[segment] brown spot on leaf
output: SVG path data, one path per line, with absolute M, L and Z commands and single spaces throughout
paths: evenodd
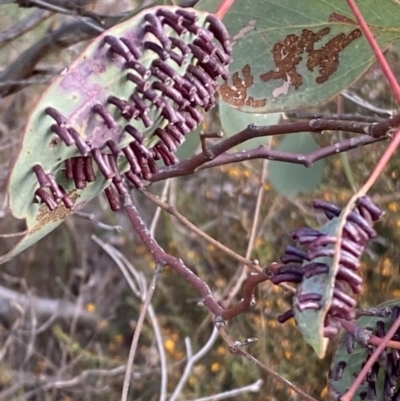
M 50 211 L 44 202 L 39 208 L 39 212 L 36 218 L 36 225 L 31 229 L 30 234 L 32 234 L 40 230 L 45 226 L 49 224 L 58 220 L 63 220 L 70 215 L 72 211 L 69 209 L 67 209 L 63 203 L 60 203 L 54 211 Z M 79 197 L 79 195 L 75 189 L 68 194 L 74 204 Z
M 239 72 L 235 72 L 232 76 L 232 86 L 229 86 L 226 82 L 220 86 L 219 91 L 224 101 L 236 107 L 249 106 L 256 108 L 264 107 L 266 103 L 266 99 L 256 99 L 252 96 L 248 96 L 247 91 L 254 83 L 254 78 L 251 72 L 250 65 L 246 64 L 241 71 L 243 79 L 239 77 Z
M 342 33 L 336 36 L 327 43 L 320 49 L 312 51 L 309 55 L 307 63 L 307 67 L 311 72 L 315 67 L 319 67 L 320 76 L 316 78 L 316 82 L 320 84 L 326 82 L 329 78 L 337 69 L 339 65 L 339 53 L 353 41 L 363 35 L 359 29 L 355 29 L 348 35 Z
M 337 70 L 339 63 L 339 53 L 354 40 L 362 35 L 359 29 L 354 30 L 348 35 L 343 33 L 338 35 L 333 38 L 320 49 L 314 50 L 315 44 L 319 41 L 326 35 L 330 33 L 330 28 L 326 27 L 315 33 L 305 28 L 300 36 L 293 34 L 288 35 L 284 40 L 275 44 L 272 51 L 276 67 L 275 69 L 261 75 L 260 79 L 265 82 L 272 80 L 282 80 L 292 84 L 296 90 L 303 84 L 303 76 L 297 72 L 297 67 L 303 59 L 304 53 L 308 54 L 307 63 L 307 67 L 311 72 L 315 67 L 319 67 L 320 76 L 316 78 L 316 83 L 324 83 Z
M 290 34 L 282 41 L 275 44 L 272 51 L 275 63 L 277 68 L 260 76 L 261 80 L 265 82 L 272 80 L 282 79 L 287 82 L 290 81 L 296 90 L 303 84 L 303 78 L 297 71 L 296 66 L 303 60 L 302 56 L 305 51 L 309 53 L 314 50 L 314 44 L 330 32 L 330 28 L 327 27 L 315 33 L 306 29 L 303 30 L 301 36 Z
M 329 22 L 336 22 L 353 24 L 357 24 L 356 21 L 355 21 L 348 17 L 344 15 L 334 12 L 330 14 L 329 18 Z

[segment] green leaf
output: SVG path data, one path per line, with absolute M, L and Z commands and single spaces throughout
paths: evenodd
M 323 336 L 325 317 L 330 307 L 333 294 L 333 289 L 338 268 L 332 269 L 332 258 L 328 257 L 314 258 L 312 262 L 323 263 L 330 267 L 328 274 L 320 274 L 309 277 L 303 277 L 302 281 L 299 285 L 293 299 L 293 310 L 297 325 L 304 339 L 314 350 L 320 359 L 325 356 L 327 346 L 330 340 Z M 310 293 L 321 295 L 320 303 L 322 307 L 318 310 L 306 309 L 301 312 L 297 306 L 297 299 L 299 295 Z M 340 215 L 326 223 L 319 231 L 325 235 L 336 237 L 340 222 Z
M 41 239 L 59 225 L 72 212 L 60 203 L 54 211 L 49 211 L 44 204 L 34 203 L 35 193 L 39 186 L 38 180 L 33 170 L 34 165 L 40 165 L 46 174 L 51 173 L 67 192 L 73 201 L 75 210 L 79 209 L 96 196 L 110 184 L 95 167 L 96 181 L 87 185 L 84 189 L 75 189 L 73 181 L 65 179 L 65 161 L 71 158 L 81 156 L 75 146 L 68 146 L 49 129 L 55 122 L 45 111 L 48 106 L 57 109 L 91 148 L 102 148 L 109 139 L 113 140 L 121 149 L 135 140 L 123 130 L 127 123 L 117 108 L 110 104 L 110 110 L 116 123 L 112 128 L 107 128 L 103 120 L 92 111 L 93 106 L 97 104 L 104 105 L 110 94 L 127 101 L 137 86 L 126 78 L 127 73 L 121 60 L 110 55 L 108 46 L 104 41 L 105 36 L 140 38 L 145 21 L 144 15 L 155 12 L 161 7 L 155 7 L 144 11 L 106 31 L 92 42 L 52 83 L 44 93 L 27 120 L 20 151 L 13 165 L 9 181 L 8 194 L 11 211 L 15 217 L 26 221 L 27 233 L 19 243 L 8 253 L 0 258 L 0 263 L 3 263 Z M 155 123 L 147 129 L 141 120 L 131 120 L 130 124 L 145 136 L 144 145 L 150 146 L 159 140 L 152 134 L 157 127 L 163 127 L 167 120 L 162 119 L 160 107 L 151 107 L 148 116 Z M 159 56 L 154 51 L 142 49 L 143 53 L 138 61 L 148 69 Z M 194 62 L 194 57 L 187 57 L 180 67 L 169 60 L 176 73 L 183 76 L 189 65 Z M 205 27 L 208 13 L 196 12 L 198 19 L 197 25 Z M 178 38 L 190 44 L 196 37 L 188 32 Z M 164 25 L 164 33 L 168 36 L 178 37 L 176 32 L 168 26 Z M 128 171 L 128 163 L 120 160 L 120 172 Z M 174 12 L 179 7 L 169 7 Z
M 232 76 L 220 89 L 220 93 L 225 100 L 234 107 L 246 112 L 259 113 L 299 109 L 315 106 L 327 101 L 357 80 L 368 68 L 374 60 L 374 56 L 367 41 L 362 35 L 345 0 L 326 1 L 306 0 L 301 1 L 285 0 L 236 0 L 224 18 L 234 44 L 233 59 L 230 69 Z M 400 36 L 399 3 L 392 0 L 379 0 L 379 12 L 376 0 L 363 0 L 358 4 L 374 35 L 383 49 Z M 200 9 L 215 12 L 221 0 L 202 0 L 196 7 Z
M 227 136 L 231 136 L 241 131 L 246 128 L 251 124 L 259 126 L 266 126 L 278 124 L 282 113 L 254 114 L 244 113 L 237 109 L 232 108 L 230 105 L 220 98 L 219 103 L 219 109 L 220 121 L 223 129 Z M 247 141 L 237 146 L 238 150 L 246 150 L 253 149 L 261 145 L 268 145 L 270 142 L 270 137 L 259 137 Z
M 283 162 L 274 161 L 270 162 L 269 169 L 269 179 L 276 191 L 285 196 L 290 197 L 296 196 L 300 192 L 305 193 L 310 192 L 316 188 L 322 180 L 324 172 L 325 164 L 325 160 L 320 160 L 312 166 L 307 168 L 300 165 Z M 307 154 L 320 148 L 310 133 L 298 133 L 286 137 L 279 143 L 277 150 L 284 152 L 294 152 L 300 154 Z
M 346 343 L 348 340 L 348 334 L 344 334 L 334 355 L 330 371 L 329 382 L 329 386 L 332 394 L 336 400 L 347 391 L 360 371 L 368 356 L 367 350 L 356 341 L 354 345 L 354 350 L 350 355 L 347 351 Z M 369 328 L 376 336 L 377 322 L 383 321 L 386 333 L 391 327 L 392 316 L 386 317 L 362 317 L 356 320 L 356 325 L 364 329 Z M 387 358 L 379 358 L 380 367 L 376 383 L 376 389 L 377 397 L 373 399 L 384 400 L 384 388 L 385 376 L 387 369 Z M 368 383 L 362 383 L 353 399 L 355 401 L 367 399 L 364 395 L 368 393 Z M 392 308 L 395 306 L 400 306 L 400 299 L 394 299 L 380 304 L 375 308 Z M 339 364 L 345 364 L 342 375 L 339 374 L 340 369 Z M 390 349 L 387 349 L 386 353 L 390 354 Z M 396 361 L 396 366 L 399 364 Z
M 179 160 L 182 160 L 187 159 L 194 155 L 194 154 L 196 150 L 200 144 L 200 134 L 202 130 L 200 125 L 196 130 L 192 132 L 187 134 L 185 137 L 186 138 L 184 143 L 180 146 L 176 153 L 177 156 Z

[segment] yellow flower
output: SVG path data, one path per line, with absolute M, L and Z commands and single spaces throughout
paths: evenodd
M 221 369 L 221 365 L 217 362 L 214 362 L 211 366 L 211 372 L 216 373 Z

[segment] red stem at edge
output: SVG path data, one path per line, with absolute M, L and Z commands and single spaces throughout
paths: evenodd
M 370 28 L 369 27 L 355 1 L 356 0 L 347 0 L 347 2 L 358 22 L 376 57 L 387 80 L 399 105 L 400 105 L 400 86 L 384 55 Z
M 225 15 L 229 10 L 235 1 L 236 0 L 222 0 L 218 8 L 216 14 L 215 12 L 216 17 L 220 19 L 221 20 L 223 19 Z

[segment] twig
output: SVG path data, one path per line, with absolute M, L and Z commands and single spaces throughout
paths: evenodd
M 192 401 L 212 401 L 221 400 L 223 399 L 235 397 L 239 395 L 243 394 L 247 392 L 258 392 L 262 389 L 263 380 L 259 379 L 257 381 L 249 385 L 245 386 L 239 388 L 224 392 L 210 396 L 201 398 L 198 398 Z
M 261 283 L 268 280 L 272 277 L 272 272 L 270 266 L 259 272 L 251 272 L 247 277 L 243 290 L 243 295 L 242 299 L 233 306 L 224 310 L 220 315 L 222 319 L 227 320 L 237 316 L 241 313 L 251 305 L 254 299 L 254 291 L 257 286 Z
M 309 401 L 317 401 L 316 399 L 309 395 L 301 389 L 282 376 L 250 354 L 241 347 L 239 342 L 233 340 L 226 331 L 222 324 L 219 328 L 219 332 L 221 336 L 228 345 L 231 351 L 241 354 L 261 368 L 275 379 L 282 383 L 289 388 L 301 396 L 305 399 Z
M 166 356 L 161 330 L 154 309 L 150 303 L 148 309 L 149 315 L 152 322 L 157 342 L 159 353 L 160 359 L 161 373 L 161 377 L 160 394 L 159 401 L 165 401 L 167 397 L 168 377 L 167 361 Z M 150 233 L 153 237 L 161 214 L 161 208 L 157 206 L 154 216 L 150 225 Z M 171 180 L 167 179 L 164 184 L 161 196 L 161 200 L 165 200 L 168 194 L 169 189 Z M 133 266 L 129 264 L 132 270 Z M 143 281 L 145 279 L 142 273 Z
M 9 238 L 18 237 L 24 235 L 29 231 L 27 230 L 24 231 L 15 233 L 1 234 L 0 233 L 0 238 Z
M 388 307 L 384 307 L 380 308 L 376 308 L 360 309 L 355 309 L 356 316 L 356 320 L 359 317 L 363 316 L 367 316 L 382 317 L 386 318 L 391 315 L 391 309 Z
M 342 166 L 350 186 L 353 192 L 356 192 L 357 188 L 355 181 L 354 176 L 352 172 L 347 153 L 343 152 L 340 155 L 341 163 L 342 161 Z M 337 96 L 336 103 L 337 101 L 337 112 L 341 114 L 343 114 L 344 108 L 344 100 L 342 96 Z M 343 141 L 343 133 L 342 131 L 338 131 L 338 136 L 340 141 Z
M 0 33 L 0 49 L 5 46 L 9 43 L 23 35 L 33 29 L 44 21 L 52 15 L 52 13 L 48 11 L 42 10 L 36 10 L 22 20 L 18 22 L 8 29 Z
M 383 350 L 387 347 L 390 340 L 394 335 L 400 326 L 400 317 L 398 317 L 392 326 L 384 337 L 379 345 L 374 351 L 367 361 L 348 391 L 341 397 L 341 401 L 351 401 L 355 395 L 356 392 L 370 370 L 375 362 L 379 357 Z
M 184 278 L 188 281 L 199 291 L 203 298 L 203 303 L 215 316 L 220 316 L 224 309 L 216 302 L 208 285 L 195 274 L 184 264 L 182 260 L 174 257 L 165 252 L 151 235 L 143 222 L 137 209 L 134 204 L 130 195 L 126 193 L 124 200 L 124 208 L 134 229 L 143 243 L 151 253 L 156 264 L 164 265 L 168 265 L 178 272 Z
M 89 26 L 101 33 L 105 30 L 104 29 L 101 24 L 100 21 L 104 16 L 96 14 L 86 10 L 83 6 L 78 6 L 79 2 L 69 1 L 64 3 L 65 7 L 60 6 L 51 2 L 40 0 L 30 0 L 30 2 L 37 7 L 47 10 L 66 15 L 68 15 L 80 20 Z M 84 17 L 89 17 L 91 20 L 83 18 Z
M 136 297 L 141 298 L 141 293 L 139 287 L 135 284 L 128 272 L 126 268 L 120 258 L 120 254 L 111 244 L 103 242 L 102 240 L 95 235 L 91 235 L 91 239 L 99 245 L 111 258 L 116 264 L 120 270 L 128 284 L 131 290 L 135 295 Z M 137 277 L 137 281 L 139 281 L 139 277 Z
M 373 105 L 360 97 L 356 94 L 348 90 L 345 90 L 341 92 L 342 96 L 359 106 L 364 108 L 375 113 L 380 116 L 385 118 L 388 117 L 393 117 L 396 113 L 396 111 L 394 110 L 385 109 L 379 108 Z
M 119 268 L 124 277 L 127 281 L 133 293 L 144 302 L 146 296 L 147 284 L 143 273 L 139 273 L 129 261 L 113 246 L 100 240 L 97 236 L 92 235 L 92 239 L 112 258 Z M 160 358 L 161 376 L 160 401 L 165 401 L 167 393 L 168 375 L 166 354 L 165 352 L 161 330 L 155 311 L 151 304 L 148 306 L 148 311 L 155 335 Z M 131 276 L 135 277 L 137 284 L 134 283 Z
M 142 190 L 142 193 L 149 199 L 162 209 L 174 217 L 183 224 L 189 229 L 202 238 L 233 258 L 237 260 L 241 263 L 250 267 L 258 271 L 262 270 L 257 264 L 250 260 L 241 256 L 211 237 L 192 223 L 184 216 L 180 213 L 172 206 L 160 200 L 158 197 L 146 190 Z
M 223 165 L 257 159 L 264 159 L 302 165 L 305 167 L 310 167 L 317 161 L 333 155 L 349 151 L 350 150 L 364 146 L 387 139 L 383 137 L 377 138 L 372 138 L 366 134 L 358 137 L 344 140 L 332 145 L 330 145 L 307 154 L 279 151 L 271 149 L 268 146 L 262 145 L 255 149 L 233 153 L 225 153 L 199 167 L 198 170 L 212 168 Z
M 373 123 L 380 122 L 386 119 L 382 117 L 376 117 L 366 116 L 358 114 L 330 114 L 314 113 L 306 111 L 301 110 L 297 111 L 289 111 L 284 114 L 289 118 L 300 119 L 314 119 L 335 120 L 350 121 L 354 121 L 368 123 Z M 388 115 L 386 112 L 385 118 L 390 117 L 393 115 Z
M 159 204 L 154 214 L 149 230 L 151 235 L 154 236 L 156 227 L 158 223 L 161 213 L 162 208 Z M 167 198 L 168 193 L 170 186 L 171 179 L 170 181 L 169 179 L 165 181 L 160 199 L 161 202 L 165 202 Z
M 134 229 L 139 236 L 141 240 L 151 253 L 156 264 L 161 266 L 168 265 L 175 270 L 195 287 L 199 291 L 203 298 L 203 304 L 218 318 L 229 319 L 239 314 L 250 305 L 255 287 L 260 283 L 269 279 L 272 275 L 271 265 L 259 272 L 255 272 L 250 275 L 248 281 L 245 286 L 243 299 L 231 308 L 225 310 L 216 301 L 208 285 L 196 275 L 184 264 L 182 260 L 174 257 L 168 254 L 163 250 L 150 233 L 144 224 L 134 204 L 130 195 L 126 193 L 124 204 L 125 209 Z
M 53 51 L 60 51 L 60 49 L 68 47 L 76 43 L 96 37 L 98 35 L 98 31 L 83 22 L 78 21 L 67 24 L 52 32 L 48 33 L 35 44 L 25 51 L 4 70 L 0 74 L 0 84 L 9 81 L 18 81 L 23 80 L 31 76 L 34 70 L 35 66 L 40 60 Z M 0 93 L 0 97 L 4 97 L 14 93 L 24 87 L 24 85 L 9 85 L 1 88 Z M 120 21 L 121 16 L 111 16 L 104 19 L 104 27 L 109 28 Z
M 180 394 L 189 377 L 193 367 L 203 356 L 205 356 L 212 347 L 218 337 L 218 329 L 214 328 L 207 342 L 196 354 L 192 355 L 192 348 L 190 340 L 187 336 L 185 339 L 186 353 L 187 362 L 183 373 L 169 400 L 170 401 L 175 401 Z
M 267 171 L 268 161 L 264 160 L 262 166 L 260 176 L 258 192 L 257 197 L 256 204 L 253 216 L 253 220 L 246 252 L 246 259 L 249 259 L 254 247 L 254 242 L 256 235 L 259 219 L 262 204 L 263 200 L 264 189 L 264 185 L 267 175 Z M 235 285 L 229 293 L 229 296 L 225 305 L 229 305 L 233 299 L 234 299 L 241 288 L 248 275 L 247 267 L 243 267 L 239 273 L 239 277 L 235 281 Z
M 21 87 L 30 85 L 34 85 L 49 84 L 51 81 L 53 77 L 49 77 L 47 78 L 32 78 L 17 80 L 9 80 L 2 82 L 0 82 L 0 88 L 4 87 L 7 88 L 13 86 L 21 86 Z
M 193 173 L 206 163 L 210 166 L 212 160 L 223 154 L 238 145 L 250 139 L 259 137 L 298 133 L 299 132 L 320 132 L 328 130 L 337 131 L 344 131 L 362 134 L 367 134 L 372 137 L 377 138 L 386 137 L 388 131 L 400 125 L 400 114 L 379 123 L 368 124 L 350 121 L 324 120 L 315 119 L 308 121 L 300 121 L 282 124 L 267 126 L 259 126 L 251 125 L 238 133 L 220 142 L 208 149 L 207 154 L 201 153 L 181 162 L 177 165 L 162 169 L 151 177 L 151 182 L 157 182 L 168 178 L 188 175 Z M 361 136 L 361 138 L 352 138 L 355 142 L 359 141 L 358 147 L 370 142 L 367 137 Z M 325 152 L 329 155 L 332 154 L 332 147 L 327 150 L 321 149 L 322 157 L 326 157 Z M 235 154 L 236 161 L 243 160 L 239 153 Z M 288 154 L 283 161 L 291 160 Z M 261 157 L 255 153 L 253 157 Z M 350 146 L 350 143 L 345 143 L 345 146 Z M 265 151 L 268 147 L 260 148 Z M 257 152 L 259 148 L 252 151 Z
M 161 377 L 160 396 L 159 401 L 165 401 L 167 394 L 168 378 L 167 359 L 165 350 L 164 345 L 163 338 L 160 326 L 157 316 L 151 303 L 148 308 L 149 317 L 153 328 L 159 353 L 160 361 Z M 127 260 L 125 256 L 117 251 L 121 260 L 128 269 L 131 274 L 135 277 L 138 282 L 138 284 L 141 289 L 141 296 L 143 302 L 146 296 L 147 284 L 145 277 L 143 273 L 138 273 L 132 264 Z
M 55 317 L 68 320 L 73 318 L 77 313 L 78 320 L 83 323 L 92 326 L 96 326 L 98 319 L 96 315 L 88 312 L 84 309 L 76 309 L 76 305 L 67 301 L 56 299 L 43 298 L 32 295 L 28 296 L 0 285 L 0 316 L 4 319 L 9 319 L 12 314 L 12 308 L 11 303 L 14 303 L 24 310 L 30 307 L 35 309 L 38 319 L 48 318 L 55 319 Z
M 75 211 L 73 215 L 79 217 L 89 220 L 92 223 L 102 229 L 108 231 L 113 231 L 117 233 L 121 233 L 123 230 L 122 226 L 118 225 L 114 226 L 103 223 L 96 219 L 96 217 L 94 213 L 88 213 L 77 211 Z
M 122 393 L 121 397 L 121 401 L 127 401 L 131 379 L 132 372 L 133 368 L 133 364 L 139 339 L 147 312 L 149 306 L 156 287 L 156 282 L 162 270 L 162 265 L 158 264 L 157 263 L 152 280 L 150 284 L 144 301 L 141 309 L 137 323 L 133 337 L 129 353 L 125 375 L 123 385 Z

